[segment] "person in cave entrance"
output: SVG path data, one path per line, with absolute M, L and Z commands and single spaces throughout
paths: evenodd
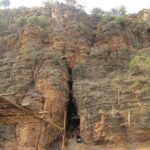
M 68 101 L 67 108 L 67 138 L 73 138 L 75 137 L 77 141 L 77 143 L 80 143 L 81 139 L 80 134 L 80 121 L 77 111 L 77 107 L 75 101 L 75 99 L 71 99 Z
M 78 116 L 79 115 L 75 115 L 73 112 L 72 114 L 71 120 L 72 124 L 71 122 L 72 126 L 72 138 L 76 137 L 76 139 L 77 143 L 81 143 L 80 130 L 80 120 Z

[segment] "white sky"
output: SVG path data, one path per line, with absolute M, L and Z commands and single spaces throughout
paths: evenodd
M 111 8 L 115 8 L 121 5 L 124 5 L 129 13 L 132 13 L 137 12 L 142 9 L 145 8 L 149 8 L 150 10 L 150 0 L 77 0 L 78 3 L 84 6 L 87 11 L 89 11 L 93 9 L 91 8 L 98 7 L 99 7 L 103 9 L 104 10 L 110 10 Z M 11 7 L 25 6 L 29 7 L 36 6 L 41 6 L 43 0 L 10 0 L 11 2 Z M 65 1 L 63 0 L 58 0 L 61 1 Z

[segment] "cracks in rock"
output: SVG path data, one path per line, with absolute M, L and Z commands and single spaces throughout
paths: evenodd
M 73 92 L 73 77 L 72 68 L 68 65 L 67 64 L 68 78 L 68 90 L 69 88 L 68 95 L 68 99 L 69 99 L 67 103 L 67 116 L 66 127 L 66 131 L 71 131 L 72 129 L 72 131 L 78 128 L 80 123 L 80 120 L 78 115 L 78 111 L 77 107 L 76 100 L 74 97 Z
M 39 60 L 35 59 L 33 63 L 32 70 L 31 69 L 32 73 L 32 77 L 31 84 L 34 85 L 36 80 L 37 74 L 38 74 L 40 69 L 42 66 L 42 62 L 39 62 Z
M 69 93 L 68 91 L 69 95 L 69 101 L 73 101 L 73 82 L 72 71 L 71 67 L 69 67 L 67 68 L 68 74 L 68 79 L 69 77 L 68 82 L 68 83 Z

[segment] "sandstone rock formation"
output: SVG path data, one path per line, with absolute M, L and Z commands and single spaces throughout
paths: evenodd
M 78 109 L 78 113 L 80 117 L 80 132 L 84 143 L 97 144 L 110 144 L 122 145 L 123 149 L 128 149 L 145 148 L 149 149 L 150 135 L 150 84 L 149 80 L 150 72 L 150 35 L 149 28 L 144 24 L 146 20 L 144 18 L 143 22 L 138 22 L 138 16 L 130 16 L 127 20 L 124 26 L 113 22 L 105 24 L 99 23 L 94 27 L 90 21 L 90 16 L 83 12 L 78 14 L 75 10 L 65 8 L 59 12 L 59 7 L 52 11 L 58 15 L 52 15 L 55 23 L 52 25 L 53 31 L 50 33 L 46 32 L 36 25 L 27 25 L 18 33 L 0 36 L 0 91 L 1 95 L 0 102 L 0 149 L 5 150 L 47 150 L 59 140 L 62 140 L 64 119 L 64 113 L 67 108 L 67 104 L 70 92 L 72 92 L 72 98 L 76 99 L 76 104 Z M 137 56 L 140 61 L 140 65 L 136 64 L 139 70 L 130 70 L 130 62 Z M 70 91 L 69 80 L 72 79 L 72 91 Z M 63 10 L 63 15 L 59 14 Z M 31 14 L 30 10 L 27 14 Z M 69 69 L 71 72 L 71 79 Z

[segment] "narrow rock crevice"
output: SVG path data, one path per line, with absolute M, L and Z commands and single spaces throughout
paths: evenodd
M 66 107 L 67 113 L 66 129 L 67 132 L 72 132 L 76 129 L 78 128 L 79 130 L 80 120 L 78 114 L 78 110 L 76 102 L 76 99 L 74 98 L 73 89 L 73 76 L 72 69 L 69 65 L 67 68 L 68 74 L 68 96 L 67 109 Z

